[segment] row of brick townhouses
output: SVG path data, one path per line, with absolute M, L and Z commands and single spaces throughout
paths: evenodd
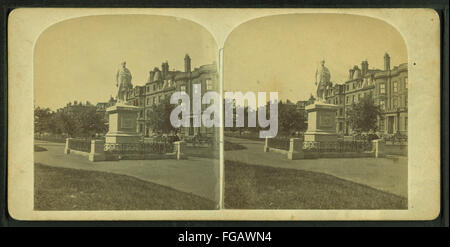
M 384 69 L 369 69 L 368 61 L 362 61 L 360 67 L 356 65 L 349 70 L 348 79 L 343 83 L 332 85 L 325 90 L 325 98 L 327 103 L 337 105 L 338 109 L 336 113 L 336 132 L 343 135 L 352 135 L 354 132 L 349 125 L 347 119 L 347 111 L 351 108 L 353 103 L 357 103 L 364 97 L 372 97 L 376 105 L 380 107 L 382 113 L 378 120 L 378 134 L 398 134 L 407 135 L 408 123 L 408 65 L 404 63 L 390 68 L 390 56 L 386 53 L 384 57 Z M 148 113 L 153 105 L 157 104 L 177 91 L 186 92 L 192 101 L 193 89 L 192 85 L 200 83 L 202 95 L 209 91 L 218 91 L 219 87 L 218 82 L 217 63 L 203 65 L 197 68 L 191 69 L 191 58 L 187 54 L 184 59 L 184 71 L 170 70 L 168 62 L 163 62 L 160 69 L 156 67 L 149 72 L 148 79 L 144 85 L 136 86 L 127 92 L 127 103 L 140 107 L 137 130 L 143 135 L 148 136 L 155 134 L 149 125 Z M 213 134 L 215 130 L 203 127 L 181 128 L 181 135 L 208 135 Z M 106 112 L 106 108 L 115 104 L 115 99 L 111 97 L 110 101 L 97 104 L 97 110 Z M 307 101 L 297 101 L 297 109 L 304 111 L 306 105 L 313 104 L 315 100 L 312 95 Z M 208 106 L 202 104 L 202 112 Z
M 205 92 L 212 91 L 218 91 L 219 88 L 218 83 L 217 64 L 215 62 L 211 64 L 203 65 L 197 68 L 191 69 L 191 58 L 186 54 L 184 61 L 184 71 L 176 70 L 170 70 L 168 61 L 162 63 L 161 68 L 156 67 L 149 72 L 148 78 L 144 85 L 136 86 L 129 90 L 126 96 L 127 104 L 133 105 L 139 107 L 137 131 L 145 136 L 150 136 L 156 134 L 154 130 L 150 127 L 149 113 L 153 105 L 158 104 L 163 100 L 170 97 L 174 92 L 181 91 L 188 93 L 192 102 L 193 88 L 194 84 L 201 84 L 201 97 Z M 197 135 L 214 135 L 214 129 L 210 129 L 203 127 L 192 127 L 192 118 L 191 120 L 191 127 L 182 128 L 179 134 L 192 136 Z M 104 103 L 99 103 L 98 109 L 109 105 Z M 202 103 L 202 112 L 208 106 Z
M 364 97 L 368 96 L 373 98 L 375 104 L 379 106 L 382 112 L 381 116 L 378 119 L 378 134 L 394 134 L 399 133 L 403 135 L 407 135 L 408 123 L 408 68 L 407 63 L 403 63 L 397 66 L 391 68 L 390 63 L 390 56 L 386 53 L 384 56 L 384 69 L 369 69 L 368 61 L 362 61 L 360 68 L 356 65 L 350 69 L 348 78 L 343 84 L 335 84 L 328 88 L 325 93 L 325 98 L 327 103 L 337 105 L 338 109 L 336 113 L 336 129 L 337 133 L 345 135 L 350 135 L 354 133 L 346 120 L 347 112 L 351 107 L 353 103 L 357 103 Z M 297 105 L 299 109 L 304 109 L 305 105 L 311 104 L 315 99 L 310 99 L 307 101 L 298 101 Z

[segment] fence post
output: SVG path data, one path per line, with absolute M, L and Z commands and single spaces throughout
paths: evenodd
M 269 152 L 269 139 L 267 136 L 265 139 L 264 152 Z
M 384 144 L 383 140 L 379 139 L 375 139 L 377 140 L 372 140 L 374 153 L 376 158 L 382 157 L 384 150 Z
M 303 148 L 302 146 L 303 142 L 301 138 L 290 138 L 290 146 L 288 154 L 288 159 L 290 160 L 303 159 L 304 157 Z
M 70 152 L 69 143 L 71 138 L 66 138 L 65 149 L 64 150 L 64 154 L 70 154 Z
M 91 140 L 91 148 L 89 156 L 89 160 L 92 162 L 100 161 L 104 161 L 105 159 L 105 155 L 104 148 L 105 142 L 102 140 Z
M 174 142 L 176 153 L 176 159 L 179 160 L 183 159 L 185 157 L 183 153 L 183 151 L 184 141 L 178 141 Z

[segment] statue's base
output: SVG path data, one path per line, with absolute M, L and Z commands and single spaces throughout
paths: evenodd
M 306 106 L 305 109 L 308 113 L 308 126 L 307 130 L 304 135 L 304 140 L 314 142 L 333 142 L 337 141 L 336 126 L 336 113 L 338 106 L 332 104 L 328 104 L 320 102 L 314 104 Z
M 124 104 L 122 102 L 118 102 L 117 104 L 106 109 L 109 115 L 109 130 L 107 134 L 105 139 L 106 143 L 137 143 L 141 138 L 137 132 L 137 116 L 139 109 L 138 107 Z

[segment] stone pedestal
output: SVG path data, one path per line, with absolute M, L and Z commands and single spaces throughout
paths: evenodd
M 288 159 L 290 160 L 303 159 L 304 157 L 304 155 L 302 147 L 303 145 L 303 141 L 299 138 L 291 138 L 290 141 L 290 146 L 288 154 Z
M 375 153 L 375 158 L 383 157 L 384 156 L 383 151 L 384 153 L 384 141 L 378 139 L 376 140 L 372 140 L 373 149 L 374 155 Z
M 307 130 L 304 135 L 304 142 L 337 142 L 336 123 L 336 112 L 338 107 L 332 104 L 318 103 L 314 103 L 316 104 L 309 105 L 305 107 L 308 114 L 308 126 Z
M 91 151 L 89 155 L 89 160 L 93 162 L 99 161 L 103 161 L 106 159 L 104 151 L 104 147 L 105 143 L 103 140 L 92 140 L 91 143 Z
M 70 147 L 69 146 L 70 138 L 66 138 L 65 149 L 64 150 L 64 154 L 70 154 Z
M 107 108 L 107 111 L 109 115 L 109 130 L 106 136 L 105 142 L 109 144 L 135 143 L 136 143 L 142 138 L 137 132 L 137 119 L 139 108 L 135 106 L 127 105 L 119 103 L 114 106 Z
M 183 152 L 184 146 L 184 141 L 178 141 L 174 142 L 175 147 L 176 157 L 177 160 L 181 160 L 181 159 L 185 158 L 185 156 Z
M 269 139 L 267 136 L 265 139 L 264 152 L 269 152 Z

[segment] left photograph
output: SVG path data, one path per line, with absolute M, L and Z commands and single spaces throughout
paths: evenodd
M 208 92 L 219 92 L 217 44 L 211 34 L 199 24 L 180 18 L 150 15 L 99 15 L 66 20 L 52 25 L 40 34 L 34 49 L 34 210 L 42 211 L 57 210 L 213 210 L 219 208 L 219 128 L 196 127 L 197 112 L 202 112 L 210 105 L 200 99 Z M 178 127 L 173 124 L 174 118 L 185 123 Z M 189 101 L 187 109 L 184 99 Z

